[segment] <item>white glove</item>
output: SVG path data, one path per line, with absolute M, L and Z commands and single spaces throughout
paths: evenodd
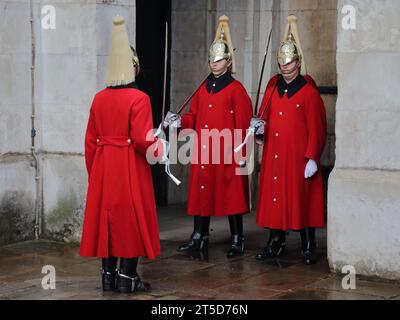
M 179 114 L 169 111 L 168 111 L 163 122 L 163 123 L 164 128 L 168 128 L 166 127 L 170 126 L 174 128 L 180 128 L 181 126 L 181 117 Z
M 255 135 L 260 135 L 264 134 L 264 129 L 266 122 L 263 120 L 262 119 L 253 117 L 251 120 L 250 125 L 250 130 L 254 130 L 253 131 Z
M 310 159 L 306 165 L 305 170 L 305 171 L 304 175 L 306 179 L 310 178 L 318 171 L 318 167 L 316 162 L 314 160 Z
M 254 135 L 258 136 L 263 135 L 264 131 L 265 121 L 259 118 L 253 117 L 251 119 L 249 128 L 243 142 L 237 147 L 234 150 L 236 153 L 240 151 L 246 144 L 250 136 Z

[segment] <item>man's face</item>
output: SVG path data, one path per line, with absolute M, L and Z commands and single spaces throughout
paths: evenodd
M 300 61 L 296 60 L 293 61 L 285 65 L 279 65 L 279 66 L 281 73 L 285 80 L 291 80 L 297 77 L 297 76 L 300 72 Z
M 225 73 L 228 69 L 232 62 L 225 59 L 223 59 L 215 62 L 211 62 L 209 63 L 210 69 L 214 76 L 217 77 L 218 77 Z

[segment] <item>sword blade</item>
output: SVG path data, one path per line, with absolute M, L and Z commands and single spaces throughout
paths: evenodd
M 257 115 L 258 111 L 258 109 L 259 99 L 262 82 L 264 71 L 266 60 L 270 44 L 271 37 L 272 33 L 272 28 L 271 28 L 268 39 L 267 44 L 266 50 L 264 56 L 261 72 L 258 87 L 256 99 L 255 110 L 254 114 Z
M 180 114 L 196 93 L 197 93 L 205 82 L 209 75 L 207 75 L 207 76 L 201 83 L 198 87 L 191 95 L 181 106 L 177 112 L 177 114 Z
M 169 48 L 168 41 L 168 21 L 166 21 L 165 30 L 165 45 L 164 64 L 164 70 L 163 89 L 163 94 L 162 111 L 161 124 L 164 120 L 166 107 L 166 99 L 167 91 L 166 93 L 167 87 L 167 78 L 168 58 L 168 52 Z

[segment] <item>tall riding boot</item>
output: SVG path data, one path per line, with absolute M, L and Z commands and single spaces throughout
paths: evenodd
M 227 252 L 227 257 L 235 257 L 243 254 L 244 252 L 244 247 L 243 224 L 243 215 L 239 214 L 236 215 L 228 216 L 231 234 L 231 239 L 230 246 Z
M 150 284 L 141 280 L 137 273 L 138 258 L 120 258 L 120 269 L 117 275 L 117 288 L 121 293 L 125 293 L 142 292 L 150 290 Z
M 177 250 L 180 253 L 187 253 L 192 251 L 205 250 L 208 246 L 208 237 L 209 231 L 210 217 L 194 216 L 194 230 L 188 242 L 187 242 L 180 246 Z
M 259 260 L 272 259 L 282 255 L 284 252 L 286 244 L 286 234 L 285 230 L 271 229 L 269 239 L 266 246 L 263 251 L 264 252 L 259 253 L 256 255 L 256 259 Z
M 315 264 L 317 261 L 317 255 L 316 250 L 317 246 L 315 240 L 315 228 L 305 228 L 300 231 L 302 246 L 303 262 L 307 265 Z
M 199 238 L 200 236 L 200 228 L 199 230 L 200 225 L 200 221 L 201 217 L 199 216 L 195 216 L 193 217 L 194 225 L 193 232 L 189 240 L 178 248 L 177 251 L 181 253 L 184 253 L 194 249 L 195 244 L 195 239 Z
M 115 290 L 116 288 L 115 280 L 116 278 L 116 272 L 117 258 L 115 257 L 111 257 L 107 258 L 103 258 L 102 261 L 102 268 L 101 272 L 102 276 L 102 287 L 104 291 L 108 291 Z

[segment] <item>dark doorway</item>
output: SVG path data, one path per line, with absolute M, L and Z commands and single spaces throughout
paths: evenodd
M 138 78 L 138 82 L 139 88 L 150 96 L 153 110 L 153 121 L 155 128 L 160 124 L 162 115 L 163 94 L 165 39 L 165 27 L 167 20 L 170 27 L 171 13 L 171 0 L 136 0 L 136 48 L 140 60 L 141 68 L 141 73 Z M 167 187 L 168 185 L 167 176 L 164 171 L 164 165 L 156 165 L 152 166 L 153 181 L 157 207 L 167 205 Z M 168 109 L 170 98 L 169 94 L 170 80 L 170 60 L 168 57 L 167 74 L 166 97 L 166 111 Z M 170 44 L 170 35 L 168 41 Z

